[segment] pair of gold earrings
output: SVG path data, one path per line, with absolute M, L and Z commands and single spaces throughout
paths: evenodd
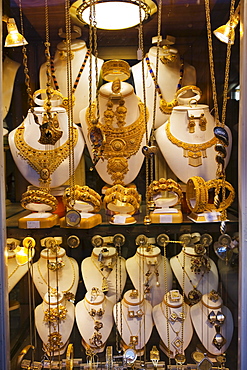
M 201 130 L 202 131 L 206 131 L 206 129 L 207 121 L 205 116 L 203 112 L 200 116 L 201 117 L 196 117 L 193 115 L 190 116 L 189 119 L 188 125 L 189 133 L 194 133 L 195 131 L 196 122 L 194 121 L 197 119 L 199 119 L 199 126 Z

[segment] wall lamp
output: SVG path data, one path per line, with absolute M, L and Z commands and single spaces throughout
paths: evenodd
M 225 43 L 228 43 L 230 37 L 230 43 L 233 44 L 234 44 L 235 36 L 235 28 L 237 27 L 240 17 L 240 3 L 239 3 L 234 13 L 232 20 L 232 22 L 230 20 L 224 25 L 223 25 L 218 28 L 213 32 L 216 37 L 221 41 Z M 231 22 L 232 24 L 232 26 L 231 27 Z
M 14 18 L 10 18 L 5 15 L 2 16 L 2 21 L 6 23 L 7 25 L 8 34 L 5 40 L 5 47 L 13 47 L 22 46 L 28 44 L 28 43 L 24 37 L 24 36 L 20 34 L 17 28 L 16 23 Z

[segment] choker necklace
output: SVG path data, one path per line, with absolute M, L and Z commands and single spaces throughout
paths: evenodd
M 72 282 L 69 288 L 65 290 L 62 290 L 63 295 L 64 293 L 64 298 L 69 301 L 74 302 L 75 294 L 70 291 L 73 287 L 75 282 L 75 270 L 74 265 L 71 259 L 69 257 L 68 259 L 70 262 L 72 269 L 73 273 L 73 277 Z M 45 279 L 43 275 L 42 274 L 40 267 L 40 263 L 38 260 L 37 265 L 38 271 L 40 275 L 40 276 L 44 282 L 53 293 L 53 290 L 56 294 L 57 290 L 56 288 L 52 288 Z M 58 272 L 56 271 L 55 271 L 56 273 Z
M 88 58 L 90 54 L 90 50 L 87 50 L 85 57 L 82 64 L 75 81 L 72 90 L 72 105 L 76 104 L 75 103 L 75 98 L 74 94 L 77 87 L 79 83 L 80 79 L 81 76 L 86 64 Z M 55 88 L 56 90 L 60 91 L 60 90 L 55 73 L 54 58 L 51 58 L 50 62 L 51 68 L 51 74 Z M 61 106 L 67 110 L 68 108 L 68 97 L 63 97 L 62 103 Z
M 113 265 L 112 263 L 110 268 L 107 266 L 99 267 L 102 265 L 98 266 L 93 257 L 94 256 L 91 256 L 91 260 L 93 264 L 99 272 L 100 273 L 102 277 L 102 281 L 101 290 L 103 293 L 107 293 L 109 291 L 109 287 L 108 282 L 107 280 L 109 276 L 117 262 L 118 258 L 118 256 L 116 259 Z M 106 269 L 106 274 L 103 273 L 104 269 Z
M 78 137 L 78 132 L 76 127 L 70 127 L 69 137 L 73 137 L 74 139 L 72 144 L 70 138 L 62 145 L 54 149 L 48 150 L 42 150 L 36 149 L 27 144 L 24 137 L 25 129 L 24 122 L 16 129 L 14 139 L 15 145 L 19 152 L 18 153 L 29 165 L 32 168 L 40 175 L 39 181 L 41 186 L 47 186 L 51 181 L 50 177 L 52 174 L 70 154 L 70 150 L 73 150 L 77 143 Z
M 146 55 L 145 59 L 151 76 L 154 82 L 155 88 L 158 95 L 160 99 L 160 105 L 159 107 L 162 113 L 167 114 L 171 114 L 174 107 L 178 105 L 178 101 L 175 97 L 171 102 L 166 102 L 166 101 L 163 97 L 160 87 L 158 83 L 150 62 L 148 55 Z M 181 88 L 181 84 L 184 72 L 184 63 L 182 57 L 181 59 L 180 74 L 179 81 L 177 86 L 177 90 Z
M 136 121 L 128 126 L 122 126 L 114 127 L 108 120 L 106 125 L 101 123 L 96 119 L 94 112 L 96 108 L 96 104 L 95 102 L 86 110 L 86 118 L 90 139 L 93 145 L 93 151 L 96 164 L 99 158 L 108 160 L 107 165 L 107 171 L 113 181 L 113 184 L 123 184 L 124 175 L 129 171 L 128 162 L 127 160 L 138 152 L 145 132 L 145 116 L 144 112 L 146 108 L 142 102 L 138 103 L 140 114 Z M 101 142 L 97 136 L 97 130 L 101 132 L 103 138 Z M 118 108 L 125 108 L 121 106 Z
M 211 147 L 217 143 L 217 141 L 216 137 L 214 137 L 208 141 L 200 144 L 196 144 L 188 143 L 182 141 L 173 136 L 170 130 L 170 120 L 168 120 L 165 126 L 165 129 L 168 140 L 173 144 L 179 147 L 183 148 L 183 156 L 188 159 L 188 164 L 193 167 L 197 167 L 201 165 L 202 165 L 202 158 L 207 158 L 206 149 L 207 149 Z
M 193 305 L 197 303 L 201 300 L 202 296 L 202 294 L 197 288 L 202 280 L 205 274 L 205 271 L 203 271 L 199 280 L 196 285 L 194 285 L 190 277 L 185 269 L 185 266 L 183 266 L 180 260 L 178 255 L 176 255 L 176 257 L 181 267 L 183 272 L 187 277 L 189 281 L 193 288 L 193 290 L 189 291 L 188 295 L 187 296 L 192 306 Z
M 83 301 L 84 305 L 84 306 L 87 312 L 92 319 L 94 323 L 94 331 L 93 335 L 89 339 L 89 343 L 94 346 L 98 348 L 101 348 L 103 344 L 102 337 L 102 333 L 101 335 L 100 331 L 103 327 L 103 323 L 98 319 L 102 319 L 105 312 L 106 311 L 102 308 L 101 308 L 98 310 L 97 311 L 94 309 L 89 310 L 86 305 L 85 300 Z

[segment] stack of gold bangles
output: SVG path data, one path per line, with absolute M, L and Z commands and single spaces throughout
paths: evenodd
M 178 199 L 175 205 L 181 203 L 182 197 L 183 197 L 182 190 L 181 186 L 178 183 L 171 179 L 166 179 L 162 178 L 158 180 L 155 180 L 149 185 L 147 193 L 147 200 L 150 201 L 154 195 L 159 193 L 162 191 L 172 192 L 176 194 L 178 197 Z
M 187 182 L 186 189 L 186 201 L 189 208 L 192 212 L 197 213 L 201 213 L 205 211 L 211 211 L 221 212 L 227 209 L 231 205 L 233 201 L 235 196 L 235 192 L 233 186 L 228 182 L 221 179 L 215 179 L 207 181 L 207 182 L 202 178 L 198 176 L 190 177 Z M 225 188 L 228 192 L 228 196 L 221 202 L 217 208 L 213 203 L 209 203 L 209 191 L 218 188 Z
M 133 213 L 137 212 L 138 211 L 140 207 L 141 197 L 137 190 L 133 188 L 127 188 L 119 184 L 117 184 L 106 190 L 104 200 L 104 206 L 107 210 L 109 204 L 117 204 L 119 200 L 119 202 L 125 203 L 125 205 L 129 205 L 133 206 L 134 210 Z
M 83 186 L 75 185 L 73 188 L 69 187 L 65 190 L 63 197 L 63 202 L 65 206 L 69 209 L 73 209 L 73 202 L 71 201 L 79 201 L 91 204 L 94 208 L 93 207 L 93 212 L 99 212 L 101 208 L 102 203 L 100 195 L 95 191 L 89 187 L 87 186 Z
M 37 189 L 31 189 L 33 190 L 28 190 L 22 195 L 21 204 L 23 208 L 27 208 L 28 209 L 27 205 L 31 203 L 45 204 L 46 205 L 50 206 L 52 213 L 56 208 L 58 203 L 57 199 L 46 191 L 41 189 L 35 190 Z

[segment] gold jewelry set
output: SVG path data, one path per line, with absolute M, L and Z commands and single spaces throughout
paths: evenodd
M 93 211 L 91 212 L 99 212 L 101 208 L 102 204 L 101 198 L 99 194 L 91 188 L 87 186 L 84 186 L 74 185 L 74 187 L 68 187 L 65 191 L 63 197 L 63 202 L 65 206 L 69 209 L 71 209 L 76 208 L 75 204 L 72 204 L 76 201 L 78 201 L 88 203 L 93 206 Z
M 235 193 L 234 189 L 230 183 L 221 179 L 217 179 L 206 181 L 201 177 L 197 176 L 193 176 L 187 181 L 186 188 L 186 201 L 189 208 L 192 212 L 197 213 L 201 213 L 205 211 L 216 212 L 220 212 L 226 210 L 232 203 L 235 197 Z M 220 201 L 217 208 L 214 203 L 209 203 L 209 192 L 215 189 L 224 188 L 228 191 L 228 196 L 223 199 L 225 200 Z
M 119 184 L 117 184 L 106 190 L 103 202 L 105 208 L 107 209 L 109 204 L 116 204 L 114 205 L 120 204 L 120 202 L 124 205 L 131 205 L 133 208 L 132 214 L 136 213 L 139 209 L 140 207 L 141 197 L 139 193 L 138 193 L 136 189 L 129 187 L 125 187 Z

